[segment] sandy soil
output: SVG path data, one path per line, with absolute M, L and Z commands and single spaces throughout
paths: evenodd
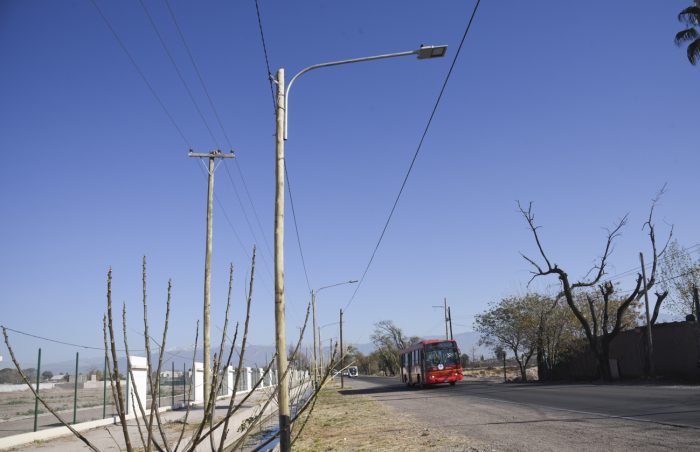
M 492 450 L 481 442 L 438 428 L 422 424 L 398 411 L 375 401 L 370 397 L 362 395 L 340 395 L 337 386 L 323 390 L 310 419 L 298 440 L 294 445 L 294 450 L 301 451 L 420 451 L 429 450 L 471 451 Z M 345 385 L 347 390 L 351 387 L 351 383 Z
M 34 416 L 34 396 L 30 390 L 0 394 L 0 422 Z M 56 387 L 42 390 L 40 386 L 40 394 L 49 404 L 53 408 L 59 411 L 72 410 L 74 401 L 74 389 Z M 99 406 L 103 405 L 103 388 L 78 389 L 77 408 Z M 164 404 L 169 404 L 170 387 L 161 387 Z M 107 386 L 107 404 L 112 405 L 111 389 Z M 182 394 L 182 388 L 175 387 L 175 394 Z M 39 403 L 39 414 L 47 411 Z

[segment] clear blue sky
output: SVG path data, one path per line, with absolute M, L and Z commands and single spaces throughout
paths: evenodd
M 499 297 L 525 290 L 529 268 L 518 252 L 534 253 L 533 242 L 514 201 L 533 201 L 550 256 L 573 276 L 584 274 L 600 253 L 607 226 L 629 211 L 630 221 L 613 254 L 611 272 L 621 272 L 637 266 L 637 251 L 649 249 L 641 228 L 654 192 L 666 181 L 670 187 L 658 210 L 659 235 L 673 222 L 678 240 L 687 247 L 700 241 L 697 114 L 700 72 L 672 42 L 680 26 L 675 16 L 688 2 L 595 1 L 577 5 L 553 0 L 536 2 L 483 2 L 398 208 L 366 279 L 346 314 L 347 342 L 367 342 L 376 321 L 390 318 L 412 335 L 436 335 L 442 332 L 441 311 L 431 308 L 447 296 L 458 331 L 471 330 L 473 316 Z M 159 332 L 168 277 L 174 280 L 170 345 L 183 347 L 193 341 L 194 322 L 201 317 L 204 250 L 206 182 L 200 163 L 186 155 L 189 146 L 201 152 L 228 147 L 162 0 L 144 0 L 214 134 L 211 139 L 138 1 L 96 1 L 186 137 L 179 135 L 90 1 L 4 1 L 0 2 L 0 146 L 5 157 L 0 169 L 0 322 L 10 327 L 81 344 L 101 345 L 107 266 L 114 267 L 114 302 L 128 304 L 134 349 L 140 324 L 140 260 L 148 255 L 152 332 Z M 319 70 L 298 79 L 291 98 L 287 161 L 311 287 L 360 278 L 407 169 L 473 7 L 473 2 L 276 2 L 261 0 L 260 5 L 272 69 L 285 67 L 288 79 L 305 66 L 327 61 L 412 49 L 422 43 L 449 44 L 448 58 L 426 61 L 405 58 Z M 274 181 L 274 114 L 253 1 L 170 2 L 231 141 L 264 232 L 260 231 L 234 162 L 226 163 L 243 203 L 242 210 L 224 165 L 217 169 L 215 219 L 213 270 L 213 323 L 221 326 L 229 261 L 235 263 L 235 319 L 240 319 L 250 249 L 257 240 L 259 252 L 251 334 L 254 344 L 273 344 L 272 248 Z M 302 321 L 309 296 L 287 202 L 286 287 L 290 340 Z M 319 324 L 333 323 L 353 292 L 351 285 L 320 292 Z M 40 342 L 13 335 L 21 360 L 32 362 Z M 44 344 L 46 360 L 71 357 L 74 348 Z M 326 338 L 337 335 L 334 325 L 323 330 Z

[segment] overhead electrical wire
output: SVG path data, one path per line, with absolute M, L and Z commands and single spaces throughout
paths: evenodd
M 363 282 L 379 248 L 401 197 L 409 177 L 412 171 L 417 158 L 421 150 L 444 93 L 462 49 L 463 45 L 470 30 L 479 6 L 481 0 L 477 0 L 474 7 L 450 67 L 445 78 L 419 142 L 403 180 L 398 193 L 395 199 L 381 233 L 368 262 L 357 285 L 345 307 L 346 311 L 352 304 Z
M 305 261 L 295 209 L 293 201 L 292 189 L 286 162 L 284 166 L 285 171 L 286 185 L 289 195 L 293 221 L 295 229 L 297 242 L 307 286 L 309 293 L 312 291 L 307 268 Z M 275 98 L 272 73 L 270 68 L 269 57 L 266 44 L 258 0 L 254 0 L 263 51 L 267 72 L 267 78 L 269 83 L 273 104 L 273 111 L 276 112 L 277 104 Z
M 0 327 L 12 332 L 26 336 L 45 341 L 73 347 L 77 348 L 93 350 L 104 351 L 104 346 L 100 347 L 97 347 L 80 344 L 73 343 L 56 339 L 54 339 L 22 331 L 11 328 L 4 325 L 0 325 Z M 136 351 L 141 352 L 146 351 L 141 349 L 130 349 L 130 351 Z M 124 349 L 117 349 L 116 351 L 124 352 Z
M 215 105 L 202 75 L 192 53 L 182 30 L 171 6 L 169 0 L 165 0 L 166 5 L 182 43 L 185 49 L 213 113 L 230 149 L 233 149 L 232 143 L 227 133 L 220 116 L 218 110 Z M 270 256 L 272 256 L 271 250 L 250 193 L 238 159 L 234 159 L 234 162 L 248 200 L 260 231 L 265 246 Z M 239 202 L 246 218 L 245 210 L 239 196 Z M 228 170 L 228 165 L 225 161 L 224 166 Z M 253 232 L 253 236 L 256 241 L 258 240 Z M 234 186 L 237 195 L 237 188 Z
M 189 149 L 193 147 L 192 146 L 180 127 L 157 93 L 140 67 L 129 51 L 117 32 L 98 5 L 95 0 L 90 0 L 93 5 L 121 48 L 128 58 L 134 68 L 148 88 L 151 93 L 158 103 Z M 191 95 L 190 99 L 196 106 L 197 104 L 179 70 L 165 44 L 156 26 L 144 4 L 142 4 L 152 26 L 161 40 L 161 44 L 170 58 L 170 59 L 187 91 Z M 233 232 L 246 257 L 250 260 L 250 255 L 237 232 L 222 202 L 214 195 L 216 201 L 224 215 L 229 226 Z M 216 140 L 203 115 L 198 107 L 197 108 L 215 143 Z M 204 174 L 206 178 L 207 171 L 205 168 Z M 264 283 L 268 291 L 271 289 Z M 208 90 L 204 89 L 208 97 Z
M 177 64 L 164 39 L 154 21 L 143 0 L 139 0 L 139 1 L 147 17 L 149 22 L 157 37 L 164 51 L 168 57 L 173 67 L 198 114 L 209 133 L 209 134 L 217 148 L 220 148 L 219 144 L 209 124 L 195 99 L 193 94 L 185 80 Z
M 149 90 L 185 143 L 189 149 L 192 147 L 189 141 L 185 136 L 182 130 L 174 119 L 174 118 L 162 101 L 129 51 L 107 18 L 97 4 L 95 0 L 90 0 L 98 12 L 104 22 L 113 35 L 119 45 Z
M 303 269 L 305 274 L 306 282 L 309 293 L 313 292 L 312 291 L 304 256 L 302 249 L 300 236 L 295 211 L 291 187 L 291 182 L 288 173 L 286 164 L 285 167 L 285 176 L 287 180 L 287 184 L 286 185 L 288 190 L 292 212 L 293 221 L 294 223 L 297 241 L 299 247 Z

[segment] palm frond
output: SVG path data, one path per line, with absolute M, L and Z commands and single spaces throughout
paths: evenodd
M 691 64 L 696 65 L 700 60 L 700 37 L 688 45 L 687 51 L 687 55 L 689 60 Z
M 682 10 L 678 15 L 678 19 L 680 22 L 692 25 L 696 25 L 700 24 L 700 6 L 691 6 Z
M 676 34 L 674 40 L 675 44 L 679 46 L 687 42 L 696 40 L 700 35 L 697 30 L 692 27 L 681 31 Z

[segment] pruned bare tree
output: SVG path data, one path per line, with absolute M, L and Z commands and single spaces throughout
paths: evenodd
M 116 438 L 108 431 L 117 446 L 131 452 L 137 447 L 145 451 L 174 452 L 181 450 L 193 450 L 209 439 L 211 450 L 236 450 L 242 447 L 244 438 L 258 425 L 267 407 L 276 407 L 276 392 L 265 394 L 260 402 L 263 408 L 253 420 L 244 425 L 242 438 L 227 441 L 231 420 L 263 383 L 273 369 L 276 353 L 267 364 L 263 373 L 239 402 L 236 397 L 244 362 L 251 308 L 255 270 L 256 250 L 253 246 L 250 278 L 247 290 L 245 320 L 241 345 L 237 349 L 238 329 L 237 323 L 231 344 L 226 343 L 230 309 L 233 277 L 233 265 L 230 269 L 228 296 L 221 342 L 213 360 L 211 393 L 206 396 L 202 419 L 188 424 L 192 402 L 185 403 L 185 414 L 175 438 L 168 436 L 158 405 L 158 391 L 169 322 L 172 283 L 168 282 L 166 309 L 162 336 L 160 343 L 149 335 L 149 330 L 145 256 L 143 262 L 143 336 L 145 341 L 147 358 L 147 390 L 150 406 L 132 386 L 127 394 L 124 390 L 123 378 L 119 371 L 117 341 L 115 332 L 112 305 L 112 271 L 110 267 L 107 276 L 107 309 L 103 319 L 104 350 L 112 397 L 121 426 L 123 444 L 119 444 Z M 330 367 L 317 389 L 311 390 L 307 372 L 301 373 L 289 367 L 282 377 L 292 380 L 290 387 L 291 398 L 296 408 L 291 425 L 305 413 L 307 421 L 319 392 L 329 379 Z M 23 380 L 49 412 L 87 446 L 95 451 L 99 449 L 63 419 L 32 386 L 30 381 L 20 368 L 11 345 L 7 330 L 3 328 L 4 339 L 14 364 Z M 223 371 L 229 368 L 234 350 L 238 352 L 238 360 L 231 396 L 223 416 L 217 419 L 216 400 L 224 382 Z M 124 350 L 128 364 L 131 358 L 127 333 L 127 314 L 125 304 L 122 308 L 122 319 Z M 130 419 L 134 420 L 141 445 L 135 447 L 127 423 Z M 309 306 L 307 306 L 306 318 L 293 353 L 298 354 L 309 317 Z M 151 341 L 159 347 L 157 365 L 151 362 Z M 199 325 L 197 321 L 194 350 L 192 357 L 192 370 L 196 359 Z M 133 382 L 135 373 L 127 363 L 127 373 Z M 193 388 L 190 384 L 188 401 L 192 400 Z M 331 365 L 335 364 L 335 353 L 331 359 Z M 192 431 L 191 436 L 186 437 L 186 431 Z
M 647 229 L 651 248 L 651 270 L 645 286 L 641 272 L 637 274 L 635 287 L 626 294 L 618 295 L 616 286 L 605 278 L 607 266 L 615 241 L 628 221 L 628 214 L 617 222 L 612 229 L 608 229 L 603 252 L 597 263 L 584 278 L 573 282 L 565 270 L 551 260 L 543 245 L 535 219 L 531 203 L 525 208 L 518 201 L 518 209 L 525 219 L 533 236 L 539 255 L 539 259 L 532 258 L 521 253 L 522 257 L 533 266 L 531 282 L 536 278 L 552 275 L 557 276 L 561 284 L 561 291 L 557 298 L 562 297 L 572 311 L 583 329 L 591 350 L 596 358 L 600 377 L 606 381 L 612 378 L 609 361 L 609 351 L 611 342 L 623 328 L 623 321 L 632 303 L 641 299 L 655 285 L 659 258 L 663 255 L 672 235 L 672 226 L 666 244 L 659 252 L 657 246 L 653 216 L 655 207 L 665 189 L 665 185 L 653 199 L 647 220 L 643 223 L 643 229 Z M 580 293 L 596 290 L 601 297 L 602 303 L 587 303 L 588 311 L 585 315 L 577 299 Z M 667 292 L 657 293 L 654 321 Z M 610 308 L 614 303 L 615 309 Z

